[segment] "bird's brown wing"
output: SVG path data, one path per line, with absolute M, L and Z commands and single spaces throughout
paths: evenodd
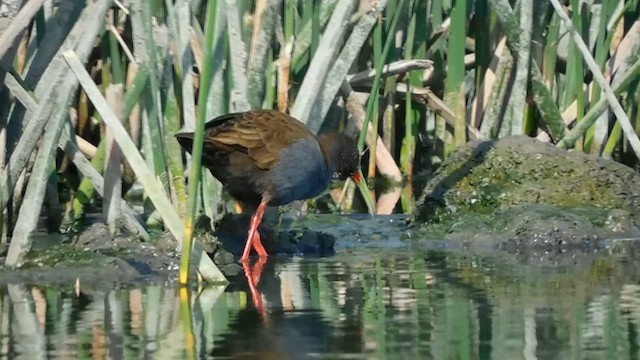
M 215 119 L 208 123 L 205 129 L 205 147 L 210 146 L 225 147 L 248 154 L 256 163 L 258 168 L 266 170 L 271 168 L 278 158 L 279 152 L 296 141 L 313 135 L 305 125 L 286 114 L 270 110 L 253 110 L 248 112 L 224 115 Z

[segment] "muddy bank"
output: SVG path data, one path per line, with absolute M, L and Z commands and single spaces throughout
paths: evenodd
M 152 283 L 177 283 L 178 270 L 180 261 L 174 238 L 167 233 L 152 235 L 152 241 L 146 242 L 132 235 L 112 235 L 106 225 L 101 223 L 94 223 L 78 235 L 68 236 L 44 236 L 34 243 L 34 248 L 20 268 L 0 268 L 0 284 L 13 283 L 40 284 L 73 286 L 78 278 L 82 288 L 105 289 L 134 286 Z M 230 253 L 226 252 L 214 237 L 202 237 L 205 247 L 225 274 L 229 276 L 236 275 L 241 269 Z M 3 257 L 0 262 L 4 263 Z
M 24 265 L 18 269 L 0 268 L 0 285 L 15 283 L 55 285 L 73 287 L 78 278 L 82 288 L 93 289 L 107 289 L 136 286 L 152 283 L 177 283 L 180 255 L 176 248 L 176 242 L 169 233 L 154 234 L 151 241 L 146 242 L 132 235 L 111 235 L 107 226 L 101 223 L 94 223 L 78 235 L 64 237 L 52 235 L 43 237 L 45 244 L 35 245 Z M 220 224 L 219 230 L 214 231 L 206 225 L 198 227 L 195 236 L 204 246 L 205 250 L 227 277 L 232 278 L 242 274 L 242 269 L 238 261 L 245 242 L 248 225 L 247 216 L 227 215 Z M 273 227 L 263 226 L 260 231 L 265 246 L 273 259 L 280 255 L 299 255 L 320 256 L 333 254 L 335 238 L 329 234 L 311 230 L 304 226 L 292 228 L 290 221 Z M 0 262 L 4 264 L 5 248 L 0 258 Z M 195 280 L 195 267 L 191 269 Z
M 177 271 L 179 264 L 179 257 L 171 248 L 166 237 L 160 236 L 152 243 L 146 243 L 135 237 L 126 235 L 112 236 L 106 225 L 97 222 L 78 235 L 52 238 L 40 237 L 24 264 L 19 268 L 15 269 L 3 267 L 0 272 L 0 284 L 13 283 L 39 284 L 73 286 L 78 278 L 81 286 L 96 289 L 105 289 L 149 283 L 171 282 L 177 280 Z
M 579 152 L 569 152 L 525 136 L 519 136 L 493 141 L 471 143 L 452 154 L 425 187 L 417 205 L 417 212 L 412 222 L 424 237 L 493 245 L 509 250 L 528 248 L 545 251 L 573 248 L 596 248 L 602 239 L 640 235 L 640 222 L 637 214 L 640 209 L 640 176 L 631 169 L 621 164 Z

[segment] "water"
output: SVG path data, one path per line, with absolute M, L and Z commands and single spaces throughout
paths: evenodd
M 141 288 L 95 291 L 81 285 L 78 294 L 72 284 L 62 289 L 13 284 L 1 290 L 0 353 L 2 358 L 37 359 L 45 358 L 176 359 L 194 358 L 247 359 L 637 359 L 639 350 L 640 302 L 640 264 L 636 259 L 634 241 L 600 255 L 573 256 L 571 260 L 551 267 L 548 262 L 525 264 L 513 257 L 437 251 L 406 247 L 379 249 L 351 247 L 325 258 L 272 258 L 264 265 L 254 298 L 242 273 L 228 287 L 178 292 L 176 287 L 157 284 Z

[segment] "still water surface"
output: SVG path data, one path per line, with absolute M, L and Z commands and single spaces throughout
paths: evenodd
M 272 258 L 264 265 L 254 297 L 242 273 L 227 287 L 180 293 L 174 286 L 157 285 L 106 292 L 82 289 L 78 296 L 71 283 L 66 290 L 13 284 L 1 290 L 0 351 L 1 358 L 50 359 L 183 359 L 187 358 L 258 359 L 637 359 L 639 350 L 640 300 L 640 268 L 633 245 L 596 256 L 579 256 L 560 263 L 523 264 L 519 257 L 488 256 L 402 247 L 387 249 L 343 249 L 333 256 L 322 258 Z

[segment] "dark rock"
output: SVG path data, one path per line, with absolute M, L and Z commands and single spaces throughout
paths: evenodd
M 219 248 L 216 252 L 213 258 L 213 261 L 219 266 L 221 266 L 234 263 L 234 255 L 229 252 L 221 248 Z
M 313 254 L 322 256 L 332 254 L 335 241 L 334 237 L 328 234 L 309 230 L 305 230 L 297 240 L 296 245 L 299 252 L 306 254 Z
M 231 263 L 220 266 L 221 271 L 224 275 L 229 277 L 236 276 L 241 273 L 242 269 L 242 268 L 239 264 L 235 263 Z
M 170 232 L 165 232 L 155 237 L 154 243 L 156 247 L 159 251 L 166 252 L 171 252 L 175 251 L 178 247 L 178 243 L 174 237 Z
M 79 249 L 97 249 L 110 248 L 113 246 L 112 241 L 113 240 L 111 234 L 107 225 L 103 223 L 94 223 L 81 233 L 73 243 L 74 246 Z
M 288 255 L 299 254 L 321 256 L 332 254 L 334 250 L 335 237 L 327 233 L 310 230 L 304 226 L 299 226 L 295 220 L 297 216 L 287 215 L 280 219 L 274 217 L 271 211 L 271 219 L 262 223 L 259 229 L 260 237 L 265 248 L 269 254 L 284 254 Z M 240 215 L 234 214 L 226 214 L 218 224 L 215 234 L 220 241 L 223 248 L 227 251 L 239 256 L 243 251 L 249 226 L 249 216 L 245 214 Z

